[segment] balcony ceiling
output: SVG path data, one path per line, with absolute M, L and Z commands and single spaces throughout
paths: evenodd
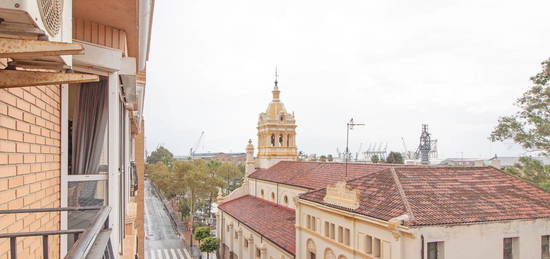
M 86 20 L 112 26 L 126 31 L 127 35 L 128 51 L 128 56 L 137 58 L 138 52 L 138 4 L 138 0 L 73 0 L 73 16 Z

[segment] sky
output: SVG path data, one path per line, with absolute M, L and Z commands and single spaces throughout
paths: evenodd
M 417 150 L 422 124 L 428 124 L 432 138 L 438 139 L 439 157 L 473 157 L 512 156 L 530 154 L 511 141 L 491 143 L 488 138 L 499 117 L 514 113 L 517 109 L 513 104 L 531 85 L 529 78 L 542 70 L 539 64 L 550 56 L 550 24 L 548 20 L 549 0 L 462 0 L 458 1 L 440 0 L 231 0 L 156 0 L 147 75 L 145 110 L 146 149 L 149 153 L 161 144 L 177 155 L 187 155 L 204 131 L 198 152 L 244 152 L 249 137 L 256 144 L 256 128 L 259 113 L 264 111 L 271 100 L 275 66 L 279 72 L 279 90 L 287 111 L 295 113 L 297 125 L 297 147 L 306 153 L 335 154 L 337 148 L 344 150 L 346 143 L 346 123 L 351 118 L 366 125 L 350 131 L 350 152 L 356 152 L 375 143 L 388 143 L 388 151 Z

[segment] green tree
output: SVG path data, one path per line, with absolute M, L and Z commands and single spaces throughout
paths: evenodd
M 397 164 L 404 164 L 404 160 L 401 154 L 402 153 L 394 152 L 390 152 L 387 157 L 386 159 L 386 163 Z
M 228 194 L 235 189 L 240 186 L 240 181 L 244 175 L 244 170 L 241 170 L 238 165 L 231 163 L 224 162 L 219 165 L 215 171 L 218 176 L 223 180 L 223 184 L 219 186 L 222 188 L 224 194 Z
M 319 158 L 319 161 L 322 162 L 327 162 L 327 157 L 325 155 L 321 155 Z
M 162 146 L 158 146 L 156 150 L 152 152 L 151 153 L 147 158 L 146 161 L 149 164 L 154 164 L 158 162 L 162 162 L 163 163 L 168 167 L 170 168 L 172 165 L 174 160 L 174 156 L 173 155 L 169 150 Z
M 181 215 L 183 221 L 186 217 L 190 216 L 190 208 L 188 204 L 188 201 L 183 197 L 182 197 L 178 200 L 178 204 Z
M 331 162 L 334 161 L 333 155 L 332 154 L 328 154 L 327 157 L 327 161 Z
M 376 155 L 372 155 L 370 159 L 372 163 L 378 163 L 380 160 L 378 156 Z
M 513 166 L 505 168 L 505 172 L 509 174 L 513 175 L 526 181 L 538 186 L 546 191 L 550 191 L 550 166 L 543 165 L 540 161 L 529 157 L 522 157 L 519 159 L 519 163 L 517 163 Z
M 181 177 L 182 186 L 186 187 L 186 196 L 190 209 L 190 225 L 193 226 L 194 219 L 196 215 L 197 207 L 200 201 L 205 199 L 209 197 L 209 194 L 217 190 L 217 187 L 208 184 L 208 180 L 209 176 L 208 174 L 209 168 L 204 160 L 195 160 L 191 162 L 185 162 L 177 163 L 175 167 L 176 172 L 180 170 L 184 171 L 183 173 L 183 177 Z M 192 235 L 191 233 L 190 243 L 192 244 Z M 190 230 L 193 232 L 193 229 Z
M 163 162 L 158 162 L 153 164 L 145 164 L 145 170 L 148 174 L 148 178 L 168 197 L 172 197 L 176 194 L 173 189 L 174 185 L 172 183 L 171 174 L 169 170 Z
M 199 248 L 201 252 L 206 252 L 207 254 L 207 259 L 209 259 L 209 254 L 219 248 L 220 239 L 218 238 L 212 237 L 208 237 L 206 238 L 205 238 Z
M 515 104 L 520 110 L 513 115 L 501 117 L 498 122 L 490 137 L 491 141 L 503 141 L 507 139 L 511 139 L 515 142 L 520 144 L 527 149 L 537 149 L 542 150 L 545 154 L 550 154 L 550 62 L 550 58 L 542 63 L 542 71 L 530 79 L 534 85 L 518 99 Z
M 199 247 L 202 240 L 208 237 L 210 237 L 210 228 L 206 226 L 196 227 L 194 234 L 194 238 L 198 241 L 199 241 Z

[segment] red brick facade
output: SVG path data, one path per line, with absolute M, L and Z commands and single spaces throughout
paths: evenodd
M 45 208 L 60 207 L 61 115 L 61 86 L 41 86 L 6 89 L 0 89 L 0 210 L 26 208 Z M 52 213 L 15 214 L 0 215 L 0 233 L 7 233 L 33 231 L 60 230 L 60 217 L 58 212 Z M 42 256 L 42 250 L 41 237 L 18 238 L 17 247 L 18 258 L 33 258 Z M 50 258 L 59 258 L 59 237 L 50 235 L 49 242 Z M 0 239 L 0 259 L 9 258 L 9 239 Z

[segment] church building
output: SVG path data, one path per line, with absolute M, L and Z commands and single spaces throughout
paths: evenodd
M 225 197 L 218 197 L 217 234 L 221 241 L 218 255 L 225 259 L 356 259 L 452 259 L 475 258 L 502 259 L 535 258 L 550 259 L 550 194 L 532 185 L 492 167 L 459 167 L 383 164 L 368 164 L 297 161 L 296 126 L 294 115 L 287 112 L 281 100 L 276 80 L 272 100 L 266 111 L 260 114 L 258 124 L 258 146 L 257 155 L 250 139 L 246 148 L 246 173 L 243 185 Z

